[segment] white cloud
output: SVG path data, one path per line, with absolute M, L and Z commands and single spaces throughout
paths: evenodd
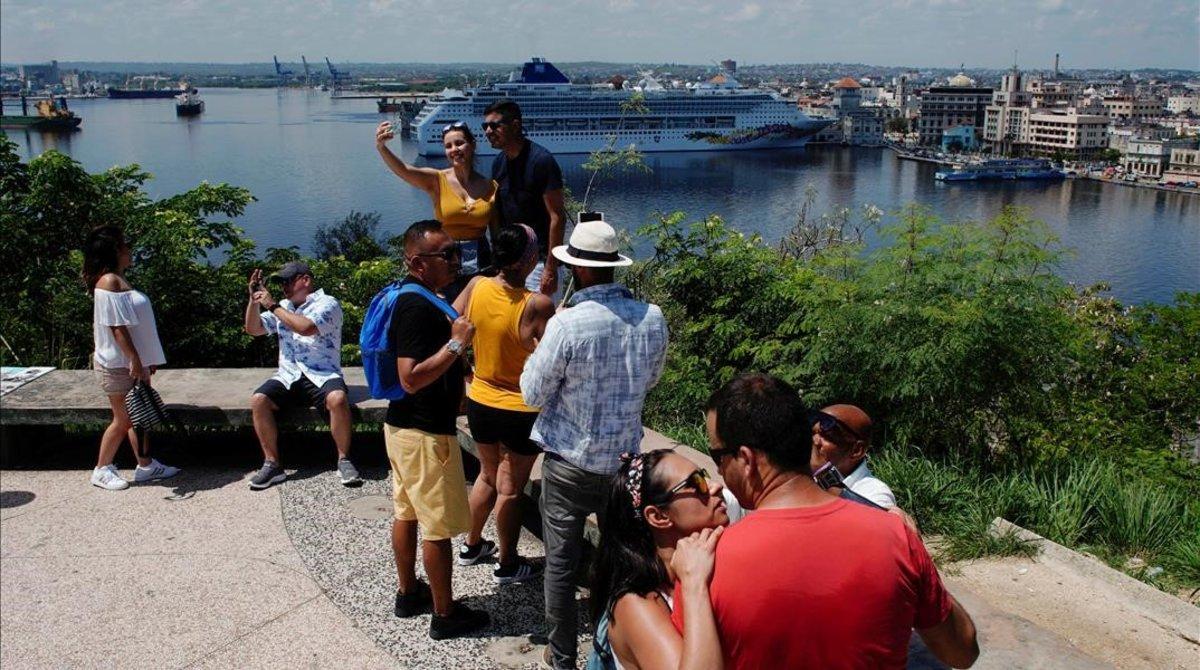
M 731 21 L 740 22 L 751 21 L 759 17 L 763 10 L 761 5 L 755 2 L 751 2 L 744 5 L 736 12 L 729 17 Z

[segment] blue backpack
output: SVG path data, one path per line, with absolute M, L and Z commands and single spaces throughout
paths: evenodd
M 397 280 L 380 290 L 372 300 L 366 312 L 359 338 L 364 372 L 371 398 L 400 401 L 406 393 L 399 380 L 395 356 L 389 345 L 389 332 L 396 301 L 403 294 L 417 294 L 422 296 L 453 320 L 460 316 L 453 307 L 423 286 L 414 282 L 405 283 Z

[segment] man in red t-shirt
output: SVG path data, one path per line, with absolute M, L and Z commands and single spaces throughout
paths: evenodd
M 706 409 L 710 452 L 727 486 L 744 507 L 756 511 L 727 529 L 716 551 L 716 565 L 710 592 L 727 668 L 905 668 L 911 630 L 916 629 L 928 647 L 943 663 L 964 668 L 974 663 L 979 652 L 972 618 L 946 590 L 920 538 L 895 515 L 834 497 L 812 482 L 809 460 L 811 453 L 811 416 L 794 389 L 781 380 L 765 375 L 752 374 L 739 376 L 712 395 Z M 682 631 L 682 608 L 676 600 L 674 623 Z

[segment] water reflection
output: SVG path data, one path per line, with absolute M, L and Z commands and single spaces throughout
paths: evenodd
M 1110 282 L 1117 296 L 1127 301 L 1168 300 L 1176 290 L 1200 290 L 1200 197 L 1093 182 L 944 184 L 932 179 L 936 166 L 900 160 L 884 149 L 812 147 L 806 150 L 647 155 L 651 174 L 629 173 L 599 180 L 592 204 L 625 228 L 637 229 L 659 211 L 685 210 L 697 219 L 709 213 L 721 214 L 734 226 L 775 239 L 794 223 L 810 184 L 817 193 L 815 213 L 873 203 L 891 216 L 906 203 L 921 202 L 947 221 L 993 217 L 1005 203 L 1026 206 L 1076 252 L 1059 271 L 1079 283 Z M 195 186 L 200 180 L 248 187 L 257 198 L 238 222 L 261 246 L 309 245 L 315 228 L 343 218 L 351 209 L 380 212 L 386 233 L 398 233 L 411 221 L 431 215 L 430 198 L 395 179 L 383 166 L 373 147 L 374 125 L 392 116 L 376 114 L 374 99 L 332 101 L 327 93 L 295 90 L 206 90 L 206 113 L 193 121 L 179 122 L 171 100 L 122 101 L 80 100 L 70 104 L 85 119 L 80 132 L 64 136 L 16 131 L 12 136 L 25 158 L 54 147 L 73 156 L 93 172 L 136 161 L 156 177 L 146 187 L 159 198 Z M 581 198 L 590 175 L 581 168 L 586 156 L 561 156 L 567 185 Z M 443 159 L 417 159 L 412 143 L 394 145 L 404 158 L 425 165 L 443 165 Z M 478 166 L 486 173 L 491 157 L 482 157 Z

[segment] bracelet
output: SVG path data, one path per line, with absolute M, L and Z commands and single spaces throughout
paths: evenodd
M 280 303 L 276 302 L 277 303 L 273 303 L 270 307 L 266 308 L 269 313 L 273 313 L 275 309 L 281 307 Z

